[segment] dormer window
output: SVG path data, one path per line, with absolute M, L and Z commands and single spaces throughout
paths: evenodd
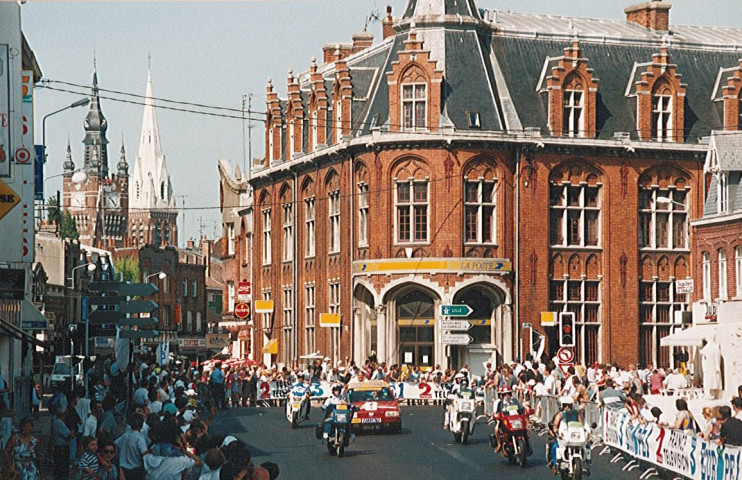
M 404 130 L 408 130 L 423 129 L 427 127 L 426 123 L 427 111 L 427 84 L 423 83 L 416 83 L 412 84 L 402 84 L 402 124 Z
M 469 124 L 469 128 L 481 128 L 480 116 L 479 112 L 469 112 L 468 115 Z
M 659 141 L 673 141 L 673 124 L 672 120 L 673 106 L 673 94 L 668 85 L 663 82 L 658 85 L 653 92 L 652 97 L 652 139 Z

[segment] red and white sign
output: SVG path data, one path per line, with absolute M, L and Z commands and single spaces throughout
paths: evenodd
M 565 377 L 565 378 L 569 376 L 570 375 L 568 371 L 569 367 L 573 367 L 575 365 L 572 363 L 559 363 L 558 366 Z
M 15 150 L 15 162 L 22 164 L 26 164 L 30 161 L 31 157 L 31 153 L 26 147 L 21 147 Z
M 574 359 L 574 353 L 572 349 L 567 347 L 563 347 L 558 350 L 557 357 L 558 363 L 573 363 Z
M 239 282 L 237 292 L 237 300 L 240 302 L 248 302 L 251 298 L 251 282 Z
M 237 318 L 244 319 L 250 316 L 250 307 L 249 303 L 237 303 L 234 308 L 234 313 Z

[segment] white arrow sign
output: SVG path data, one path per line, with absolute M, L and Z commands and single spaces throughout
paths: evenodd
M 441 342 L 445 344 L 458 345 L 467 345 L 473 341 L 473 337 L 467 334 L 441 334 Z
M 471 328 L 471 324 L 467 321 L 463 320 L 441 320 L 439 324 L 440 328 L 443 330 L 467 331 Z

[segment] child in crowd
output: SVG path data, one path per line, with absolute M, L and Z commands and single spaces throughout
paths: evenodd
M 82 438 L 82 445 L 84 449 L 84 453 L 79 461 L 78 465 L 80 473 L 80 480 L 97 480 L 98 477 L 97 472 L 99 467 L 98 454 L 98 440 L 94 437 L 86 436 Z

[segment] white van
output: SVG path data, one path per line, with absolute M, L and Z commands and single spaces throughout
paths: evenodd
M 63 356 L 56 356 L 55 363 L 51 373 L 50 381 L 53 390 L 57 390 L 61 387 L 69 388 L 71 375 L 70 362 L 71 357 L 68 354 Z M 73 367 L 72 370 L 76 385 L 80 386 L 84 386 L 84 373 L 82 369 L 82 362 L 85 357 L 83 356 L 76 356 L 76 363 Z

